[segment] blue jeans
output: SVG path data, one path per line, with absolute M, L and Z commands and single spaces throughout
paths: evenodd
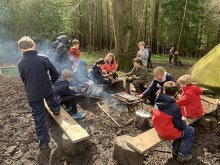
M 46 124 L 46 114 L 44 105 L 44 101 L 42 100 L 38 100 L 40 101 L 29 101 L 29 105 L 31 106 L 32 110 L 32 115 L 34 119 L 36 132 L 38 139 L 39 139 L 41 144 L 48 144 L 50 140 L 49 135 Z M 54 95 L 52 95 L 45 99 L 50 102 L 49 106 L 52 111 L 59 111 L 59 104 L 55 99 Z
M 192 145 L 195 141 L 195 135 L 194 128 L 190 126 L 187 126 L 183 131 L 183 133 L 181 137 L 173 141 L 172 145 L 173 149 L 173 150 L 177 151 L 183 155 L 184 156 L 188 156 L 190 153 L 191 147 Z

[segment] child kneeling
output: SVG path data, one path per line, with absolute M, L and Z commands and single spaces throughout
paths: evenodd
M 85 117 L 85 115 L 79 112 L 77 112 L 77 108 L 76 104 L 75 97 L 76 92 L 70 89 L 69 86 L 70 82 L 72 82 L 73 78 L 72 72 L 69 70 L 66 69 L 62 71 L 61 75 L 61 79 L 58 79 L 53 85 L 53 89 L 56 97 L 59 100 L 60 104 L 64 104 L 69 111 L 70 115 L 75 119 L 81 119 Z
M 192 159 L 192 155 L 190 153 L 191 147 L 195 140 L 195 137 L 194 128 L 185 124 L 187 123 L 183 119 L 182 121 L 182 116 L 179 108 L 174 98 L 178 93 L 178 87 L 176 83 L 172 81 L 169 81 L 164 83 L 163 88 L 163 93 L 161 93 L 157 96 L 154 109 L 153 112 L 153 118 L 152 116 L 153 125 L 155 129 L 160 137 L 166 140 L 171 140 L 173 141 L 172 146 L 172 153 L 175 159 L 176 157 L 179 162 L 184 162 L 188 161 Z

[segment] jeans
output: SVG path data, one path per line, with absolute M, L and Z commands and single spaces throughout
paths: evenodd
M 32 115 L 34 119 L 36 132 L 37 136 L 40 141 L 41 144 L 49 143 L 50 140 L 48 130 L 46 124 L 46 114 L 44 105 L 44 101 L 42 100 L 38 100 L 40 101 L 29 101 L 29 105 L 31 106 L 32 110 Z M 59 111 L 60 109 L 59 103 L 56 101 L 54 95 L 52 95 L 45 99 L 49 102 L 49 106 L 52 111 Z
M 173 149 L 174 150 L 180 153 L 184 156 L 188 156 L 190 153 L 191 147 L 192 145 L 195 141 L 195 135 L 194 128 L 190 126 L 187 126 L 183 131 L 183 133 L 181 137 L 173 141 L 172 145 Z

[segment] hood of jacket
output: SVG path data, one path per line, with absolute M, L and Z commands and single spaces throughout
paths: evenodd
M 189 91 L 195 93 L 197 95 L 201 95 L 203 92 L 199 87 L 193 84 L 189 85 L 183 88 L 184 93 L 185 92 Z

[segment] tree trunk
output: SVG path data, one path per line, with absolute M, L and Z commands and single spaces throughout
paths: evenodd
M 158 27 L 158 23 L 159 9 L 159 2 L 160 2 L 159 0 L 155 0 L 155 4 L 154 17 L 153 27 L 152 36 L 152 51 L 156 53 L 156 54 L 158 53 L 157 46 L 157 39 Z
M 115 41 L 116 55 L 119 68 L 120 69 L 125 71 L 132 68 L 132 60 L 136 54 L 137 43 L 136 42 L 137 31 L 135 27 L 135 25 L 137 25 L 133 16 L 133 8 L 132 4 L 133 0 L 111 0 L 112 4 L 113 25 L 114 31 Z

